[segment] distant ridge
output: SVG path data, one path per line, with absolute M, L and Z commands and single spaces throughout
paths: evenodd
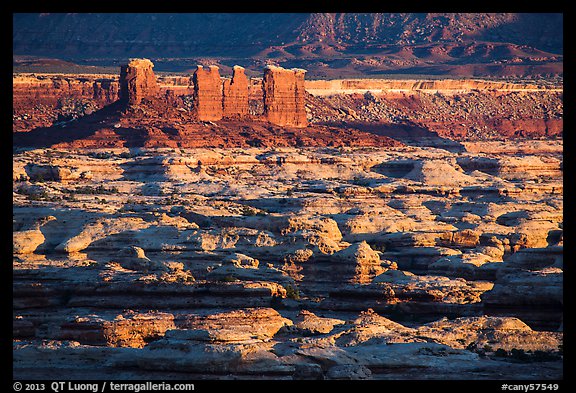
M 386 74 L 402 72 L 409 74 L 490 75 L 557 75 L 563 73 L 563 15 L 542 13 L 368 13 L 312 14 L 300 13 L 236 14 L 232 13 L 192 14 L 156 14 L 87 13 L 83 14 L 14 14 L 13 47 L 14 56 L 37 56 L 94 65 L 111 65 L 131 57 L 146 57 L 154 60 L 158 70 L 180 71 L 183 66 L 179 59 L 211 58 L 220 65 L 232 66 L 232 59 L 249 59 L 248 69 L 259 69 L 268 62 L 288 68 L 300 67 L 308 70 L 310 77 L 350 76 L 354 74 Z M 336 69 L 339 74 L 327 74 L 326 68 Z

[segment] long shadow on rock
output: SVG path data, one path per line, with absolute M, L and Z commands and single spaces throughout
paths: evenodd
M 409 173 L 414 169 L 415 165 L 414 160 L 406 159 L 402 159 L 398 160 L 388 161 L 372 166 L 371 171 L 396 179 L 405 177 Z
M 82 117 L 66 124 L 57 124 L 47 127 L 39 127 L 27 132 L 17 133 L 13 134 L 13 146 L 24 147 L 47 147 L 62 143 L 68 143 L 87 138 L 92 136 L 99 130 L 105 128 L 113 128 L 120 118 L 125 105 L 119 101 L 117 101 L 91 114 Z
M 93 212 L 78 208 L 43 208 L 39 214 L 44 217 L 49 216 L 53 216 L 57 219 L 40 226 L 39 229 L 45 239 L 43 243 L 37 246 L 37 250 L 42 250 L 38 253 L 46 254 L 55 253 L 54 248 L 61 243 L 71 238 L 79 235 L 83 230 L 85 225 L 94 222 L 98 219 L 103 219 L 111 216 L 100 212 Z M 18 211 L 19 207 L 14 207 L 14 211 Z M 72 226 L 71 223 L 77 223 Z
M 438 147 L 455 153 L 467 151 L 461 143 L 439 136 L 437 133 L 412 122 L 407 122 L 400 124 L 396 124 L 380 122 L 350 121 L 342 122 L 325 122 L 320 124 L 328 126 L 352 128 L 361 131 L 376 135 L 384 136 L 395 139 L 410 146 L 431 147 Z
M 344 121 L 342 122 L 324 122 L 318 124 L 329 126 L 343 128 L 350 128 L 377 135 L 392 138 L 402 142 L 407 145 L 423 147 L 435 147 L 444 149 L 453 152 L 462 152 L 466 151 L 465 147 L 459 142 L 449 139 L 441 137 L 435 132 L 411 122 L 407 122 L 400 124 L 385 123 L 383 122 Z
M 171 179 L 166 176 L 166 168 L 163 164 L 164 156 L 160 155 L 159 156 L 149 157 L 136 157 L 135 159 L 119 165 L 123 170 L 123 180 L 140 182 L 145 184 L 149 188 L 154 188 L 153 192 L 144 195 L 159 195 L 160 187 L 156 182 L 169 182 Z M 138 149 L 134 149 L 131 151 L 135 151 Z

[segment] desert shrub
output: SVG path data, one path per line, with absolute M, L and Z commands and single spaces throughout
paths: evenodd
M 108 159 L 114 156 L 115 155 L 111 152 L 93 152 L 89 154 L 90 157 L 98 159 Z
M 32 201 L 39 201 L 48 199 L 49 195 L 46 191 L 44 191 L 40 193 L 28 194 L 27 196 L 27 200 Z
M 513 348 L 510 353 L 510 356 L 515 359 L 524 361 L 529 360 L 529 356 L 523 349 L 519 349 Z
M 285 288 L 286 290 L 286 294 L 287 298 L 293 299 L 295 300 L 299 300 L 300 298 L 299 290 L 291 285 L 287 284 Z
M 541 350 L 537 350 L 532 354 L 531 359 L 535 361 L 551 361 L 558 360 L 562 357 L 558 354 L 547 352 Z
M 354 185 L 365 187 L 369 186 L 370 182 L 370 180 L 369 179 L 361 178 L 357 176 L 356 176 L 352 179 L 351 183 Z
M 258 212 L 254 209 L 250 207 L 246 206 L 243 206 L 240 211 L 241 215 L 246 216 L 254 216 L 258 214 Z
M 66 192 L 71 193 L 82 194 L 93 195 L 104 194 L 109 195 L 114 194 L 118 194 L 119 192 L 118 188 L 114 186 L 110 188 L 107 188 L 102 185 L 96 187 L 88 186 L 84 186 L 71 190 L 66 190 Z

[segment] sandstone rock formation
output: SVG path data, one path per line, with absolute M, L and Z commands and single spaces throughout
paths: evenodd
M 205 67 L 198 65 L 196 70 L 193 75 L 194 91 L 194 106 L 198 119 L 204 121 L 213 121 L 220 120 L 223 114 L 222 103 L 222 82 L 219 73 L 219 68 L 216 66 L 211 66 Z
M 548 267 L 543 269 L 531 271 L 520 269 L 514 269 L 507 272 L 504 268 L 501 276 L 497 278 L 494 286 L 494 290 L 483 295 L 484 302 L 490 305 L 508 306 L 517 305 L 529 305 L 535 310 L 539 308 L 547 309 L 561 309 L 563 302 L 563 273 L 562 269 L 552 267 Z
M 370 379 L 413 378 L 416 372 L 426 378 L 496 379 L 501 378 L 547 379 L 562 377 L 563 195 L 560 141 L 514 141 L 503 147 L 502 142 L 468 145 L 472 151 L 453 152 L 444 149 L 407 146 L 380 148 L 194 148 L 21 149 L 13 153 L 13 324 L 15 377 L 47 378 L 57 370 L 75 378 L 146 378 L 153 373 L 157 378 Z M 497 173 L 476 156 L 503 163 Z M 466 175 L 466 182 L 458 183 L 443 172 Z M 510 151 L 539 159 L 510 160 Z M 445 163 L 441 171 L 421 162 Z
M 14 109 L 30 110 L 35 105 L 57 107 L 58 103 L 73 97 L 88 100 L 94 100 L 100 105 L 110 104 L 118 99 L 119 89 L 118 76 L 105 74 L 95 75 L 59 75 L 15 74 L 13 78 L 13 89 Z
M 264 71 L 263 85 L 262 85 L 264 97 L 264 114 L 267 120 L 274 124 L 285 126 L 289 126 L 302 128 L 308 125 L 305 108 L 305 97 L 304 76 L 306 71 L 301 69 L 293 69 L 289 70 L 279 67 L 268 65 Z
M 486 348 L 490 351 L 496 351 L 500 349 L 507 351 L 517 350 L 528 351 L 556 351 L 561 343 L 561 333 L 535 331 L 519 319 L 512 317 L 496 317 L 483 316 L 479 317 L 472 317 L 458 318 L 454 320 L 440 320 L 418 327 L 418 334 L 435 339 L 439 342 L 457 348 L 474 347 L 480 349 Z
M 415 162 L 412 170 L 404 176 L 405 178 L 423 183 L 429 185 L 443 185 L 447 186 L 459 184 L 460 185 L 468 184 L 474 181 L 469 175 L 464 174 L 462 169 L 454 162 L 448 162 L 425 160 L 427 161 Z
M 61 327 L 60 339 L 77 341 L 83 344 L 96 345 L 105 345 L 115 347 L 124 347 L 141 348 L 145 346 L 146 342 L 163 336 L 167 330 L 174 328 L 174 315 L 166 313 L 151 313 L 140 314 L 133 311 L 129 311 L 122 314 L 118 315 L 112 320 L 108 320 L 91 315 L 84 317 L 76 317 L 71 321 L 64 323 Z
M 32 181 L 50 181 L 50 180 L 62 182 L 77 180 L 82 176 L 84 178 L 88 172 L 78 170 L 78 168 L 70 168 L 60 167 L 56 165 L 46 165 L 30 164 L 25 169 L 27 177 Z
M 337 344 L 345 346 L 351 346 L 360 344 L 375 339 L 384 339 L 388 342 L 407 342 L 412 341 L 408 338 L 414 330 L 380 315 L 370 308 L 365 311 L 361 311 L 356 319 L 351 322 L 351 328 L 343 332 L 337 339 Z
M 152 69 L 154 64 L 148 59 L 132 59 L 128 64 L 121 67 L 120 74 L 120 83 L 119 99 L 128 105 L 137 105 L 141 103 L 142 99 L 156 95 L 159 91 L 155 76 Z
M 341 319 L 320 317 L 309 311 L 305 310 L 301 310 L 295 318 L 295 325 L 292 326 L 305 335 L 313 335 L 330 333 L 336 326 L 345 324 L 345 321 Z
M 85 132 L 93 141 L 77 141 L 77 147 L 141 144 L 148 146 L 271 146 L 275 145 L 316 146 L 375 145 L 374 140 L 386 141 L 386 145 L 392 145 L 391 137 L 410 143 L 443 145 L 453 149 L 462 149 L 462 145 L 452 141 L 485 140 L 504 138 L 560 137 L 563 132 L 563 98 L 561 85 L 505 83 L 496 81 L 449 80 L 445 81 L 389 81 L 384 80 L 304 81 L 301 90 L 299 81 L 305 74 L 277 68 L 287 73 L 287 80 L 269 86 L 265 95 L 259 78 L 253 78 L 248 85 L 249 104 L 246 118 L 245 90 L 239 67 L 235 83 L 224 81 L 227 87 L 221 93 L 217 87 L 203 105 L 208 112 L 221 113 L 230 119 L 243 115 L 242 124 L 214 125 L 210 138 L 205 137 L 205 125 L 196 124 L 193 78 L 166 76 L 156 78 L 156 88 L 149 75 L 142 75 L 148 82 L 140 83 L 139 95 L 158 92 L 165 100 L 149 103 L 143 111 L 131 114 L 120 122 L 112 118 L 113 124 L 105 124 L 105 118 L 95 118 L 92 125 L 74 123 L 88 115 L 99 115 L 100 109 L 118 99 L 119 83 L 115 75 L 15 75 L 13 79 L 13 129 L 17 134 L 43 127 L 67 127 L 80 140 Z M 550 173 L 559 169 L 556 162 L 533 161 L 530 165 L 521 161 L 525 158 L 509 158 L 500 164 L 487 157 L 475 157 L 457 162 L 465 171 L 475 166 L 480 170 L 516 172 L 522 168 L 532 173 L 538 168 Z M 43 133 L 41 128 L 27 143 L 46 145 L 40 138 L 58 139 L 59 133 Z M 416 164 L 413 178 L 434 176 L 439 170 Z M 312 125 L 295 134 L 281 127 L 304 125 L 307 118 Z M 274 129 L 253 121 L 262 115 L 278 127 Z M 129 134 L 114 131 L 116 124 L 135 129 Z M 253 132 L 239 131 L 248 120 Z M 96 123 L 99 133 L 86 133 Z M 286 92 L 288 79 L 294 82 L 292 90 Z M 234 108 L 231 97 L 242 98 Z M 278 90 L 277 98 L 273 99 L 274 90 Z M 446 167 L 453 175 L 461 175 Z M 15 138 L 16 145 L 24 142 Z M 264 105 L 266 95 L 269 106 Z M 328 129 L 325 125 L 338 125 Z
M 203 317 L 186 318 L 179 323 L 179 329 L 167 333 L 170 338 L 181 338 L 211 341 L 241 342 L 256 339 L 264 340 L 272 338 L 282 327 L 293 324 L 291 320 L 282 317 L 276 310 L 269 308 L 255 308 L 251 309 L 240 309 L 228 312 L 213 314 Z
M 387 379 L 391 378 L 560 379 L 563 375 L 563 195 L 562 88 L 531 84 L 469 81 L 349 81 L 314 83 L 316 96 L 305 93 L 304 71 L 268 67 L 261 85 L 235 66 L 233 78 L 222 85 L 218 69 L 199 67 L 193 77 L 154 77 L 151 62 L 139 59 L 122 68 L 122 105 L 110 105 L 119 84 L 112 76 L 31 76 L 14 78 L 13 226 L 13 295 L 14 377 L 46 379 L 58 372 L 73 378 L 172 378 Z
M 350 282 L 355 283 L 368 283 L 376 276 L 382 273 L 386 270 L 381 263 L 380 256 L 364 241 L 359 243 L 353 244 L 345 249 L 338 252 L 333 255 L 334 264 L 333 273 L 340 274 Z
M 235 65 L 233 69 L 232 79 L 225 79 L 223 83 L 223 117 L 244 117 L 249 114 L 248 85 L 248 80 L 243 67 Z
M 56 220 L 56 217 L 52 216 L 46 216 L 48 217 L 43 217 L 29 224 L 29 228 L 22 228 L 20 230 L 13 233 L 13 254 L 23 254 L 32 253 L 36 251 L 38 247 L 45 243 L 46 238 L 41 230 L 42 225 L 43 226 L 51 221 Z

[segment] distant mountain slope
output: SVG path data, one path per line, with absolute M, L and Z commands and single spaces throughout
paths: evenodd
M 257 69 L 268 61 L 287 66 L 301 66 L 307 68 L 312 75 L 322 76 L 389 73 L 403 70 L 408 73 L 426 72 L 441 74 L 552 74 L 562 73 L 563 35 L 563 14 L 467 13 L 414 13 L 322 14 L 290 13 L 142 14 L 105 13 L 101 14 L 14 14 L 13 51 L 14 56 L 35 56 L 73 61 L 96 62 L 100 65 L 132 57 L 147 57 L 159 60 L 160 67 L 182 70 L 177 64 L 179 59 L 210 59 L 228 66 L 227 59 L 243 59 L 245 66 Z
M 556 53 L 562 53 L 563 45 L 563 23 L 562 14 L 474 13 L 441 13 L 349 14 L 311 14 L 300 27 L 299 40 L 305 42 L 316 42 L 320 41 L 366 46 L 378 44 L 407 45 L 435 42 L 463 42 L 473 40 L 501 42 L 531 46 L 535 48 Z
M 271 45 L 276 45 L 285 40 L 294 40 L 297 36 L 297 29 L 307 18 L 308 14 L 171 14 L 165 13 L 153 14 L 98 13 L 100 14 L 14 14 L 13 44 L 15 54 L 78 57 L 118 57 L 130 53 L 140 56 L 190 56 L 205 55 L 222 56 L 239 55 L 244 56 L 253 54 Z

